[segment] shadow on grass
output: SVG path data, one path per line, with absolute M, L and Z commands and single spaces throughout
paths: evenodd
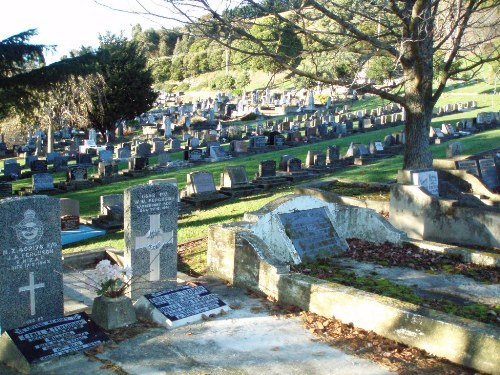
M 219 216 L 198 220 L 187 221 L 183 223 L 179 223 L 178 226 L 179 229 L 184 228 L 195 226 L 200 226 L 218 223 L 221 222 L 229 221 L 233 221 L 235 219 L 242 218 L 243 214 L 239 213 L 238 214 Z

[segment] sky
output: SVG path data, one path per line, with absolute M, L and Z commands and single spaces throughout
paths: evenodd
M 2 0 L 0 7 L 0 40 L 33 28 L 38 29 L 38 35 L 29 41 L 35 44 L 57 45 L 56 53 L 50 52 L 46 53 L 45 57 L 48 64 L 59 60 L 61 56 L 66 55 L 73 49 L 77 49 L 81 46 L 87 46 L 98 47 L 98 34 L 104 34 L 108 31 L 114 34 L 119 34 L 122 30 L 125 37 L 130 38 L 132 26 L 140 23 L 143 30 L 151 27 L 158 29 L 162 27 L 171 28 L 177 25 L 156 19 L 149 18 L 136 14 L 130 14 L 113 10 L 99 4 L 94 0 Z M 100 0 L 105 4 L 123 9 L 134 9 L 135 1 L 131 0 Z

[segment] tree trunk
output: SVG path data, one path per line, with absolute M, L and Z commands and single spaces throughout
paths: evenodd
M 413 169 L 428 168 L 432 167 L 432 155 L 429 148 L 429 129 L 432 115 L 428 115 L 429 111 L 424 110 L 417 110 L 408 108 L 407 110 L 405 134 L 406 136 L 406 141 L 404 153 L 403 169 Z M 432 107 L 429 113 L 432 114 Z M 411 144 L 411 148 L 407 146 Z

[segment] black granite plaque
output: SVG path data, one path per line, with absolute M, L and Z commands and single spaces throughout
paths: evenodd
M 67 173 L 67 181 L 83 181 L 87 180 L 88 176 L 87 169 L 83 167 L 80 167 L 76 166 L 78 167 L 73 167 L 68 170 Z
M 38 173 L 45 173 L 48 171 L 47 162 L 46 160 L 34 160 L 30 163 L 30 167 L 33 174 Z
M 81 153 L 83 154 L 78 154 L 77 161 L 80 164 L 92 164 L 92 155 L 87 153 Z
M 479 177 L 479 171 L 478 167 L 477 162 L 476 160 L 462 160 L 456 162 L 458 170 L 464 170 L 469 173 Z
M 287 161 L 287 170 L 288 172 L 292 172 L 301 171 L 301 167 L 302 163 L 300 159 L 294 158 L 292 158 Z
M 499 179 L 494 161 L 493 159 L 479 159 L 479 166 L 482 180 L 483 180 L 487 187 L 491 189 L 497 189 L 500 185 Z
M 175 289 L 148 294 L 144 297 L 159 310 L 166 318 L 172 322 L 184 319 L 216 309 L 222 308 L 227 305 L 220 299 L 203 286 L 182 286 Z
M 29 363 L 34 363 L 47 360 L 67 354 L 88 349 L 109 341 L 109 339 L 102 329 L 95 324 L 85 312 L 80 313 L 68 316 L 9 330 L 6 332 Z
M 301 258 L 306 258 L 313 259 L 319 256 L 325 256 L 337 254 L 347 248 L 345 241 L 341 240 L 334 228 L 326 212 L 325 208 L 321 207 L 312 209 L 296 211 L 295 212 L 279 214 L 285 233 L 290 239 L 296 251 Z
M 0 198 L 9 197 L 13 196 L 12 195 L 12 183 L 8 182 L 6 183 L 0 183 Z
M 258 173 L 259 177 L 275 177 L 276 175 L 276 161 L 274 160 L 265 160 L 260 162 L 259 167 L 259 171 Z

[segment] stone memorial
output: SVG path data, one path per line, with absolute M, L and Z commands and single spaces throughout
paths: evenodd
M 86 181 L 88 178 L 87 169 L 83 167 L 79 166 L 75 166 L 68 169 L 66 179 L 67 182 L 73 182 Z
M 335 145 L 327 146 L 326 162 L 329 165 L 333 164 L 340 159 L 340 150 L 339 146 Z
M 241 166 L 229 166 L 225 167 L 224 171 L 221 175 L 221 188 L 226 188 L 233 189 L 242 186 L 248 185 L 249 182 L 246 173 L 245 167 Z
M 20 177 L 21 175 L 21 168 L 20 164 L 16 162 L 11 162 L 13 163 L 5 163 L 4 166 L 3 172 L 4 176 L 15 179 Z
M 189 150 L 188 159 L 190 161 L 201 161 L 203 158 L 203 150 L 201 149 L 196 148 Z
M 80 203 L 78 200 L 67 198 L 60 198 L 61 216 L 61 229 L 62 231 L 79 229 L 80 225 Z
M 78 164 L 87 165 L 92 165 L 92 155 L 91 155 L 87 153 L 80 153 L 79 155 L 78 153 L 77 162 Z
M 63 269 L 61 247 L 60 216 L 60 206 L 59 199 L 43 196 L 6 198 L 0 201 L 0 231 L 1 235 L 0 248 L 2 255 L 0 259 L 0 284 L 2 285 L 0 309 L 0 326 L 2 331 L 63 317 L 63 288 L 62 273 Z
M 293 247 L 301 261 L 310 260 L 321 257 L 336 255 L 348 250 L 348 246 L 345 240 L 339 237 L 331 221 L 325 208 L 321 207 L 304 210 L 298 210 L 294 212 L 286 213 L 282 213 L 278 215 L 285 233 L 290 240 Z
M 158 166 L 163 167 L 167 166 L 167 165 L 170 160 L 170 156 L 169 154 L 165 152 L 162 152 L 158 154 L 158 161 L 157 159 Z
M 216 188 L 214 179 L 212 173 L 208 172 L 203 172 L 200 171 L 196 172 L 192 172 L 187 175 L 187 191 L 188 195 L 210 194 L 216 192 Z
M 110 340 L 105 332 L 93 322 L 85 312 L 58 318 L 7 330 L 0 340 L 0 344 L 3 349 L 0 353 L 0 360 L 22 373 L 30 373 L 32 365 L 68 354 L 89 349 L 105 343 Z
M 456 162 L 456 167 L 460 170 L 464 170 L 469 173 L 476 176 L 476 177 L 480 177 L 479 173 L 478 164 L 476 160 L 460 160 Z
M 99 161 L 106 162 L 112 162 L 113 160 L 113 152 L 108 150 L 103 150 L 99 151 Z
M 151 153 L 152 147 L 149 143 L 143 142 L 145 143 L 141 143 L 136 146 L 136 156 L 143 157 L 147 157 L 151 156 Z
M 274 160 L 264 160 L 259 163 L 259 167 L 257 177 L 263 178 L 270 177 L 275 177 L 276 175 L 276 161 Z
M 126 148 L 122 147 L 121 148 L 117 148 L 116 153 L 116 158 L 120 160 L 127 160 L 131 157 L 131 153 L 130 148 Z
M 266 146 L 266 137 L 264 136 L 255 136 L 250 139 L 250 147 L 253 148 L 265 148 Z
M 0 182 L 0 199 L 12 197 L 12 183 L 8 182 Z
M 135 305 L 139 317 L 145 318 L 170 329 L 201 320 L 203 315 L 208 316 L 212 314 L 219 314 L 222 312 L 228 312 L 230 309 L 219 297 L 209 291 L 205 286 L 199 285 L 194 286 L 186 285 L 171 290 L 167 290 L 145 295 L 139 299 Z
M 302 170 L 302 163 L 300 159 L 291 157 L 287 162 L 287 172 L 297 172 Z
M 489 189 L 494 191 L 500 187 L 500 183 L 498 173 L 495 164 L 494 159 L 486 158 L 478 161 L 479 165 L 480 173 L 481 178 Z
M 37 160 L 39 159 L 32 161 L 30 165 L 30 168 L 33 174 L 42 173 L 47 173 L 48 169 L 48 164 L 46 160 Z
M 438 173 L 434 170 L 415 170 L 411 171 L 412 181 L 413 184 L 426 189 L 430 195 L 438 197 L 439 196 Z
M 145 169 L 149 164 L 149 159 L 146 157 L 142 157 L 134 156 L 136 157 L 131 157 L 129 160 L 129 170 L 132 171 L 141 171 Z
M 32 175 L 32 187 L 33 191 L 37 192 L 54 189 L 54 185 L 53 178 L 52 174 L 48 173 L 37 173 Z
M 125 242 L 125 263 L 132 268 L 134 279 L 131 284 L 130 293 L 132 299 L 136 299 L 140 296 L 147 293 L 165 289 L 176 285 L 177 269 L 177 241 L 178 189 L 169 183 L 135 185 L 124 191 L 124 205 L 125 213 L 124 220 Z
M 228 157 L 228 156 L 225 150 L 222 146 L 211 146 L 210 149 L 210 158 L 217 160 L 220 159 L 224 159 Z

